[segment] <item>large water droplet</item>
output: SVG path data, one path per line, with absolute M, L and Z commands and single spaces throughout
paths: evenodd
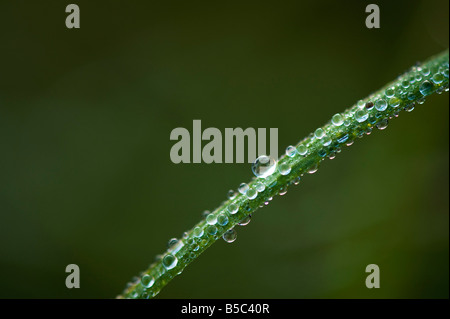
M 241 194 L 246 195 L 244 194 L 248 191 L 249 187 L 246 183 L 241 183 L 239 187 L 238 186 L 238 190 Z
M 265 190 L 265 186 L 262 182 L 258 181 L 255 181 L 253 185 L 258 192 L 260 193 L 264 191 Z
M 383 129 L 387 128 L 388 124 L 388 119 L 385 119 L 381 120 L 378 124 L 377 122 L 376 127 L 380 130 L 385 130 Z
M 287 147 L 285 152 L 287 156 L 292 157 L 294 157 L 295 156 L 297 151 L 295 147 L 293 146 L 289 146 Z
M 375 108 L 379 111 L 385 111 L 387 108 L 387 104 L 386 100 L 382 99 L 380 99 L 375 102 Z
M 235 230 L 234 229 L 230 229 L 223 234 L 223 238 L 227 243 L 231 243 L 235 241 L 237 237 L 237 234 Z
M 194 228 L 193 232 L 193 236 L 196 237 L 201 237 L 203 234 L 204 233 L 202 228 L 198 226 Z
M 314 136 L 318 139 L 320 139 L 324 137 L 325 135 L 325 131 L 321 128 L 317 128 L 314 134 Z
M 419 90 L 422 95 L 426 96 L 431 94 L 432 93 L 433 85 L 431 82 L 426 80 L 420 85 Z
M 258 193 L 254 188 L 250 188 L 247 192 L 246 194 L 247 198 L 251 200 L 256 198 L 258 194 Z
M 220 213 L 217 218 L 217 222 L 220 226 L 224 226 L 228 224 L 228 218 L 224 213 Z
M 164 267 L 168 270 L 172 269 L 177 265 L 178 259 L 174 256 L 170 254 L 165 255 L 162 262 Z
M 307 154 L 308 152 L 308 148 L 304 145 L 299 145 L 297 148 L 298 153 L 303 156 Z
M 265 178 L 273 174 L 275 171 L 277 163 L 274 159 L 268 156 L 264 155 L 261 156 L 260 156 L 253 162 L 252 166 L 252 170 L 255 176 L 259 178 Z
M 432 81 L 436 84 L 439 84 L 443 82 L 444 78 L 444 77 L 441 73 L 437 73 L 432 77 Z
M 209 214 L 206 218 L 206 222 L 210 225 L 212 225 L 216 224 L 217 220 L 217 216 L 214 214 L 213 213 Z

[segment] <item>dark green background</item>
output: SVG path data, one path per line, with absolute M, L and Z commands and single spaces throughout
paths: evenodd
M 169 158 L 171 130 L 178 127 L 192 128 L 192 119 L 201 119 L 203 127 L 244 127 L 278 127 L 280 153 L 338 113 L 395 78 L 408 67 L 448 48 L 448 1 L 376 1 L 381 10 L 381 30 L 365 28 L 365 1 L 220 2 L 172 1 L 2 1 L 0 7 L 0 298 L 112 298 L 121 292 L 127 282 L 165 250 L 168 238 L 177 237 L 198 222 L 204 209 L 214 209 L 225 197 L 228 190 L 251 178 L 250 164 L 173 164 Z M 375 132 L 344 151 L 333 161 L 326 161 L 317 174 L 305 177 L 301 184 L 256 213 L 248 226 L 239 228 L 237 242 L 228 245 L 220 239 L 157 296 L 163 298 L 390 298 L 449 297 L 449 102 L 447 93 L 429 98 L 425 104 L 391 122 L 386 132 Z M 65 29 L 65 5 L 74 2 L 81 6 L 81 30 Z M 81 289 L 65 288 L 65 267 L 72 262 L 81 267 Z M 381 270 L 381 289 L 365 288 L 365 265 L 377 263 Z

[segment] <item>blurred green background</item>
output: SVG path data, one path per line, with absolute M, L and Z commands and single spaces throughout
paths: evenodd
M 179 236 L 201 219 L 201 211 L 214 209 L 226 196 L 227 191 L 251 179 L 250 164 L 173 164 L 169 158 L 171 130 L 179 126 L 192 130 L 192 119 L 201 119 L 203 128 L 250 127 L 279 127 L 279 154 L 290 144 L 294 144 L 330 118 L 393 79 L 413 64 L 448 48 L 448 1 L 376 1 L 381 11 L 381 30 L 365 28 L 367 1 L 209 2 L 117 1 L 3 1 L 0 5 L 0 146 L 0 298 L 114 298 L 128 282 L 165 250 L 168 239 Z M 386 132 L 375 132 L 344 151 L 333 161 L 327 161 L 315 175 L 303 178 L 302 183 L 255 214 L 250 225 L 238 229 L 238 240 L 231 245 L 219 240 L 160 293 L 159 298 L 449 298 L 449 102 L 447 93 L 429 98 L 426 103 L 392 121 Z M 76 2 L 81 8 L 81 29 L 65 29 L 65 5 Z M 365 288 L 365 267 L 373 262 L 381 268 L 381 289 Z M 65 288 L 65 267 L 72 262 L 81 268 L 81 289 Z

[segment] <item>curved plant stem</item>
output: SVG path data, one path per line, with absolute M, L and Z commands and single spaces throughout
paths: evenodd
M 415 66 L 384 87 L 345 111 L 334 115 L 330 121 L 303 140 L 294 147 L 289 148 L 288 156 L 283 156 L 278 160 L 277 168 L 273 174 L 265 178 L 254 178 L 248 185 L 250 190 L 241 193 L 237 192 L 224 202 L 208 216 L 193 227 L 190 231 L 186 232 L 180 240 L 172 242 L 170 248 L 155 262 L 145 271 L 128 284 L 124 292 L 117 298 L 151 298 L 158 294 L 163 287 L 219 238 L 226 236 L 230 242 L 233 238 L 233 228 L 240 222 L 258 209 L 268 204 L 276 194 L 283 195 L 289 185 L 297 184 L 304 173 L 314 173 L 326 157 L 332 158 L 344 148 L 351 145 L 355 140 L 369 134 L 374 128 L 383 129 L 387 126 L 389 120 L 398 116 L 401 111 L 412 111 L 417 104 L 423 104 L 425 97 L 434 93 L 441 93 L 449 89 L 449 57 L 448 50 L 423 63 Z

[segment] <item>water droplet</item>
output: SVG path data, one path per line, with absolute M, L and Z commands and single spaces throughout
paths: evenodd
M 310 174 L 315 174 L 313 173 L 317 172 L 318 168 L 318 165 L 317 164 L 313 165 L 310 169 L 309 167 L 308 172 Z
M 338 113 L 336 114 L 332 117 L 332 121 L 333 125 L 337 126 L 341 126 L 344 122 L 344 119 L 342 115 Z
M 443 77 L 449 78 L 449 69 L 448 68 L 444 69 L 441 73 L 445 76 Z
M 395 94 L 395 88 L 393 87 L 386 89 L 385 92 L 386 97 L 389 98 L 393 97 Z
M 288 157 L 293 157 L 295 156 L 297 151 L 295 147 L 293 146 L 289 146 L 287 147 L 285 152 Z
M 258 194 L 258 193 L 254 188 L 250 188 L 247 192 L 246 194 L 247 198 L 251 200 L 256 198 Z
M 430 73 L 430 72 L 429 68 L 425 67 L 424 67 L 421 72 L 424 76 L 428 76 Z
M 415 107 L 415 103 L 411 103 L 406 106 L 404 108 L 405 111 L 409 112 L 413 111 Z
M 240 226 L 245 226 L 249 224 L 251 220 L 252 215 L 250 214 L 246 216 L 237 224 Z
M 410 85 L 410 81 L 406 80 L 403 80 L 401 84 L 403 88 L 408 88 Z
M 206 232 L 210 235 L 215 235 L 217 232 L 217 227 L 212 225 L 208 225 L 206 228 Z
M 293 182 L 295 184 L 293 185 L 298 185 L 299 184 L 301 179 L 300 176 L 296 178 L 295 178 Z
M 389 101 L 389 105 L 394 108 L 398 107 L 400 105 L 401 101 L 401 100 L 395 97 L 391 98 Z
M 178 243 L 178 242 L 177 238 L 171 238 L 168 242 L 167 246 L 169 249 Z
M 259 181 L 255 181 L 253 185 L 258 192 L 260 193 L 264 191 L 265 189 L 265 185 Z
M 277 161 L 272 158 L 268 156 L 264 155 L 261 156 L 260 156 L 253 162 L 252 166 L 252 170 L 255 176 L 259 178 L 265 178 L 271 175 L 275 172 Z
M 375 102 L 375 108 L 379 111 L 385 111 L 387 108 L 387 104 L 386 100 L 382 99 L 380 99 Z
M 238 212 L 239 208 L 239 206 L 233 203 L 229 205 L 227 209 L 230 214 L 236 214 Z
M 321 148 L 318 152 L 318 155 L 321 157 L 325 157 L 327 153 L 326 150 L 322 149 Z
M 206 222 L 210 225 L 212 225 L 216 224 L 217 220 L 217 216 L 214 214 L 213 213 L 209 214 L 206 218 Z
M 431 94 L 433 89 L 433 84 L 429 81 L 426 80 L 420 85 L 419 90 L 422 95 L 426 96 Z
M 244 195 L 246 195 L 244 194 L 248 191 L 249 187 L 246 183 L 241 183 L 238 188 L 239 193 L 240 193 Z
M 203 218 L 207 216 L 209 213 L 210 215 L 210 211 L 208 210 L 206 210 L 202 212 L 202 216 Z
M 237 194 L 236 194 L 234 190 L 229 190 L 227 194 L 228 199 L 232 200 L 233 199 L 235 198 Z
M 176 267 L 178 260 L 176 257 L 170 254 L 165 255 L 162 262 L 164 267 L 168 270 L 172 269 L 175 267 Z
M 365 108 L 369 110 L 373 108 L 374 104 L 374 103 L 370 101 L 371 102 L 367 102 L 365 105 Z
M 376 127 L 380 130 L 384 130 L 388 125 L 388 119 L 385 119 L 381 120 L 378 124 L 377 122 Z
M 366 107 L 365 106 L 365 102 L 363 100 L 359 100 L 357 103 L 357 107 L 362 108 Z
M 322 140 L 322 144 L 325 146 L 329 146 L 331 144 L 332 140 L 328 135 L 327 135 L 323 137 Z
M 234 229 L 230 229 L 223 234 L 223 238 L 227 243 L 231 243 L 235 241 L 237 237 L 237 234 L 235 230 Z
M 281 175 L 288 175 L 290 173 L 291 169 L 291 168 L 287 163 L 283 163 L 281 164 L 280 164 L 278 169 Z
M 344 126 L 348 127 L 349 126 L 351 125 L 351 120 L 350 119 L 346 119 L 345 121 L 344 119 Z
M 281 187 L 278 194 L 281 196 L 285 195 L 287 192 L 287 186 L 283 186 L 282 189 Z
M 325 131 L 321 128 L 319 128 L 315 131 L 314 136 L 318 139 L 320 139 L 324 137 L 325 135 Z
M 348 134 L 345 134 L 345 135 L 338 137 L 337 142 L 340 143 L 345 143 L 348 139 L 349 135 L 348 137 Z
M 148 288 L 152 287 L 155 281 L 153 277 L 151 275 L 145 274 L 141 279 L 141 285 L 146 288 Z
M 194 228 L 193 232 L 193 236 L 196 237 L 201 237 L 204 233 L 202 228 L 198 226 Z
M 357 110 L 354 115 L 354 117 L 360 124 L 368 119 L 368 113 L 363 109 L 359 110 Z
M 298 153 L 303 156 L 305 156 L 308 152 L 308 148 L 304 145 L 299 145 L 297 148 Z
M 441 73 L 437 73 L 432 77 L 432 81 L 436 84 L 439 84 L 443 82 L 444 78 L 444 77 Z
M 228 218 L 224 213 L 220 213 L 217 218 L 217 222 L 220 226 L 224 226 L 228 224 Z

